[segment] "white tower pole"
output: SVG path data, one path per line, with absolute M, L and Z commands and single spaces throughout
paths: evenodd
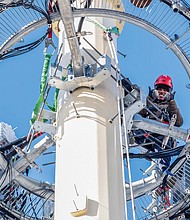
M 56 159 L 55 197 L 55 220 L 69 220 L 80 219 L 85 220 L 89 219 L 108 220 L 125 220 L 125 193 L 122 151 L 120 140 L 119 127 L 119 118 L 117 117 L 112 124 L 108 121 L 118 113 L 117 92 L 116 82 L 110 76 L 93 90 L 83 87 L 79 87 L 71 93 L 60 91 L 58 101 L 57 124 Z M 107 42 L 102 30 L 93 23 L 85 22 L 82 30 L 88 31 L 94 34 L 86 37 L 90 42 L 102 53 L 110 54 Z M 68 57 L 69 49 L 63 31 L 61 31 L 59 37 L 60 45 L 64 43 L 63 57 L 61 65 L 65 67 L 70 63 Z M 116 26 L 115 21 L 107 19 L 99 18 L 99 22 L 101 22 L 109 27 Z M 87 48 L 91 54 L 98 56 L 81 38 L 81 47 Z M 85 62 L 95 63 L 83 52 Z M 63 26 L 59 28 L 63 30 Z

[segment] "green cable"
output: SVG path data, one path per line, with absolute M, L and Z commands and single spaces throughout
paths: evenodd
M 47 79 L 49 66 L 51 57 L 53 55 L 47 54 L 46 53 L 45 57 L 42 73 L 41 79 L 40 90 L 40 95 L 36 104 L 33 111 L 31 120 L 30 121 L 31 126 L 37 119 L 40 109 L 41 105 L 42 104 L 44 100 L 44 96 L 46 88 Z

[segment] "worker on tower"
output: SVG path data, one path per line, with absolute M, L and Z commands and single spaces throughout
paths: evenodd
M 171 125 L 171 119 L 173 119 L 173 125 L 178 127 L 182 126 L 183 122 L 183 118 L 180 112 L 174 99 L 175 92 L 172 92 L 173 88 L 173 85 L 171 77 L 167 75 L 160 75 L 156 80 L 154 84 L 154 89 L 149 89 L 149 94 L 147 98 L 147 102 L 146 106 L 139 114 L 143 117 L 159 121 Z M 167 138 L 162 135 L 141 130 L 134 130 L 133 133 L 136 143 L 144 145 L 149 150 L 155 152 L 159 152 L 165 149 L 172 149 L 175 145 L 175 141 L 172 137 Z M 171 157 L 164 157 L 160 158 L 158 162 L 160 170 L 163 172 L 170 166 Z

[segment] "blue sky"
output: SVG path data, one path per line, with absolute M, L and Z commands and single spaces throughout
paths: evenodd
M 120 57 L 120 66 L 124 75 L 128 76 L 132 82 L 137 84 L 148 94 L 148 86 L 151 86 L 153 89 L 154 80 L 161 74 L 169 75 L 173 78 L 174 90 L 176 93 L 175 98 L 184 118 L 184 127 L 189 129 L 189 124 L 190 120 L 189 115 L 189 108 L 188 104 L 189 100 L 190 90 L 186 88 L 186 84 L 189 83 L 189 78 L 184 68 L 181 63 L 176 56 L 171 50 L 167 49 L 164 43 L 154 36 L 146 31 L 141 29 L 140 28 L 130 24 L 126 24 L 125 28 L 119 40 L 119 50 L 126 51 L 127 57 L 124 59 Z
M 166 47 L 159 39 L 147 32 L 131 24 L 126 24 L 123 31 L 118 39 L 118 50 L 127 54 L 126 59 L 119 55 L 119 65 L 123 75 L 130 78 L 131 82 L 138 84 L 147 94 L 148 90 L 148 85 L 152 87 L 156 78 L 161 74 L 167 74 L 171 76 L 173 80 L 174 88 L 176 95 L 175 97 L 178 105 L 184 118 L 184 128 L 188 129 L 190 124 L 189 109 L 189 100 L 190 90 L 186 89 L 186 84 L 189 83 L 189 78 L 185 70 L 175 54 L 168 49 Z M 1 82 L 0 93 L 1 101 L 0 120 L 13 126 L 13 128 L 17 128 L 15 132 L 18 138 L 27 135 L 31 125 L 29 123 L 34 106 L 39 96 L 39 88 L 44 58 L 43 49 L 44 51 L 44 41 L 39 47 L 28 53 L 23 55 L 5 60 L 0 62 L 1 74 Z M 53 181 L 53 174 L 54 176 L 53 166 L 49 166 L 47 167 L 41 167 L 44 171 L 42 175 L 38 175 L 36 171 L 32 170 L 30 174 L 36 178 Z M 25 43 L 38 39 L 46 29 L 42 29 L 37 32 L 31 34 L 25 39 Z M 47 156 L 43 156 L 43 161 L 41 158 L 38 162 L 40 166 L 43 163 L 54 161 L 54 158 Z M 45 172 L 50 170 L 50 175 Z

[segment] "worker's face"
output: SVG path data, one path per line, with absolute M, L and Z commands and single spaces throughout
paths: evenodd
M 166 94 L 169 92 L 164 88 L 157 88 L 158 92 L 158 96 L 157 99 L 160 100 L 164 100 L 166 96 Z

